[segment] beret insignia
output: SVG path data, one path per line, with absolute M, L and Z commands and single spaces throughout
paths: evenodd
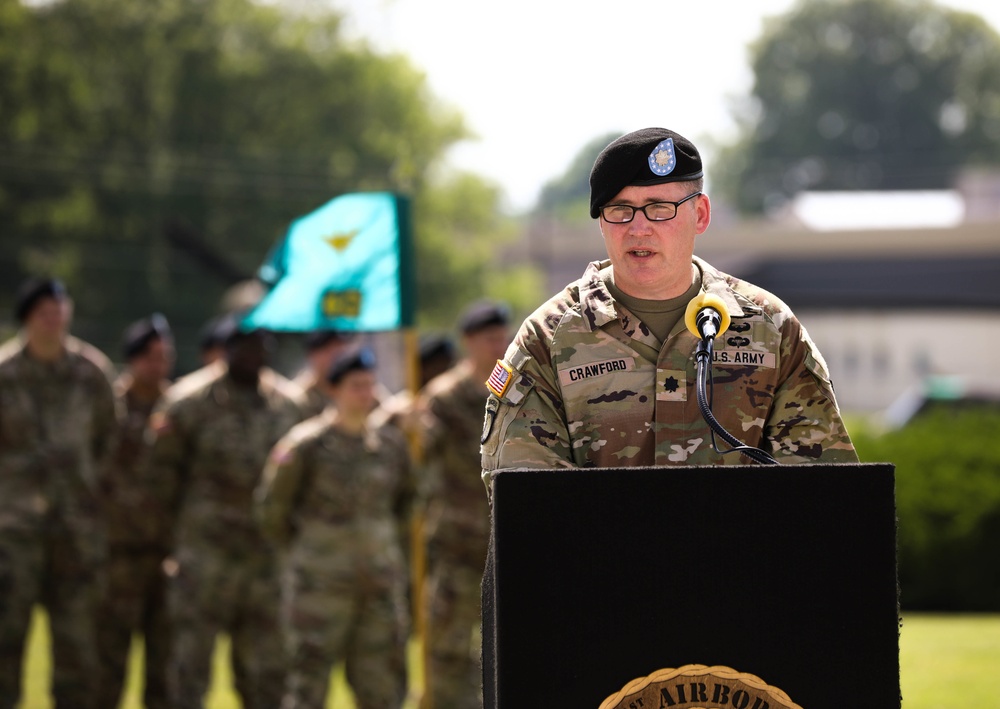
M 671 173 L 674 169 L 676 165 L 676 157 L 674 149 L 674 143 L 672 138 L 668 138 L 658 143 L 648 157 L 648 162 L 650 170 L 655 174 L 659 176 L 665 176 Z

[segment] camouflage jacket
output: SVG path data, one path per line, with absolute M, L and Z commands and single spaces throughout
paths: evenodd
M 172 532 L 174 547 L 208 547 L 216 551 L 251 554 L 263 546 L 253 513 L 253 492 L 259 482 L 269 452 L 276 442 L 301 420 L 301 391 L 265 370 L 256 389 L 237 386 L 229 376 L 225 366 L 200 369 L 169 389 L 151 417 L 148 435 L 151 447 L 142 474 L 164 520 L 162 524 Z
M 115 402 L 111 384 L 112 368 L 108 359 L 95 348 L 75 338 L 66 339 L 64 356 L 55 362 L 42 362 L 29 357 L 22 342 L 4 344 L 4 358 L 0 363 L 0 529 L 37 529 L 49 514 L 58 514 L 69 524 L 97 519 L 98 490 L 104 485 L 109 455 L 113 449 L 116 432 Z
M 291 564 L 310 567 L 340 578 L 360 576 L 368 580 L 394 578 L 404 572 L 404 560 L 408 549 L 409 517 L 414 496 L 413 478 L 406 444 L 401 432 L 390 426 L 370 427 L 361 435 L 349 433 L 336 424 L 336 411 L 331 409 L 294 427 L 274 448 L 268 460 L 260 487 L 256 494 L 258 519 L 267 537 L 288 548 Z
M 427 503 L 426 533 L 429 540 L 468 557 L 470 562 L 481 564 L 485 558 L 489 534 L 490 516 L 488 501 L 483 493 L 478 466 L 483 407 L 489 394 L 484 382 L 474 375 L 471 364 L 465 360 L 429 382 L 422 393 L 419 403 L 422 412 L 424 469 Z
M 104 493 L 105 502 L 103 506 L 107 523 L 108 540 L 111 547 L 140 549 L 153 548 L 165 551 L 165 531 L 158 526 L 160 519 L 155 512 L 155 503 L 140 474 L 139 468 L 148 421 L 158 400 L 147 402 L 141 401 L 133 394 L 131 377 L 125 373 L 114 382 L 114 389 L 120 415 L 117 442 L 111 458 Z M 161 386 L 161 398 L 171 383 L 164 381 Z
M 695 393 L 697 340 L 680 321 L 662 344 L 627 309 L 613 300 L 599 274 L 607 261 L 591 263 L 583 277 L 536 310 L 524 323 L 503 360 L 513 373 L 503 398 L 490 395 L 482 438 L 484 478 L 494 469 L 519 467 L 542 468 L 744 464 L 739 454 L 720 455 L 713 449 L 710 431 L 699 410 Z M 786 305 L 770 293 L 718 271 L 700 259 L 693 258 L 702 275 L 702 289 L 723 299 L 732 318 L 730 329 L 715 341 L 713 413 L 725 429 L 748 445 L 763 448 L 781 462 L 852 462 L 858 459 L 840 415 L 825 362 L 805 330 Z
M 308 369 L 305 369 L 291 381 L 302 390 L 305 401 L 303 409 L 304 419 L 309 419 L 322 413 L 332 402 L 328 395 L 322 390 L 320 383 L 314 373 Z

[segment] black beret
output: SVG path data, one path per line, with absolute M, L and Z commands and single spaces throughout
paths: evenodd
M 327 373 L 327 381 L 331 384 L 337 384 L 351 371 L 370 371 L 376 368 L 376 359 L 373 351 L 367 346 L 354 351 L 342 354 L 333 361 Z
M 507 326 L 510 321 L 510 310 L 506 305 L 489 301 L 480 301 L 471 305 L 461 314 L 458 324 L 460 331 L 466 336 L 492 326 Z
M 36 278 L 27 279 L 18 289 L 15 300 L 15 316 L 18 321 L 23 323 L 40 299 L 48 297 L 60 300 L 68 297 L 65 287 L 61 281 L 51 278 Z
M 646 128 L 625 135 L 610 143 L 597 157 L 590 175 L 591 196 L 590 205 L 590 216 L 597 219 L 601 209 L 625 187 L 633 185 L 644 186 L 672 182 L 696 180 L 703 176 L 703 166 L 698 150 L 689 140 L 670 130 L 662 128 Z
M 439 357 L 443 358 L 452 359 L 456 358 L 456 349 L 454 343 L 447 337 L 443 335 L 435 334 L 422 337 L 418 347 L 419 358 L 422 363 Z
M 140 320 L 133 323 L 126 328 L 123 338 L 123 356 L 127 360 L 143 353 L 154 340 L 171 340 L 171 332 L 168 322 L 162 314 L 156 313 L 151 316 Z
M 349 342 L 354 339 L 355 334 L 351 332 L 332 329 L 322 329 L 309 332 L 305 337 L 304 344 L 307 351 L 311 351 L 319 349 L 332 342 Z
M 202 351 L 223 345 L 230 325 L 225 315 L 220 315 L 212 318 L 203 325 L 199 333 L 199 346 Z

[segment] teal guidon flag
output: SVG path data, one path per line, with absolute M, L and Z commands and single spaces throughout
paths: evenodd
M 396 330 L 412 325 L 414 308 L 411 245 L 408 201 L 399 194 L 373 193 L 344 193 L 316 210 L 295 220 L 259 270 L 258 276 L 268 289 L 266 295 L 243 319 L 243 329 L 261 328 L 276 331 L 303 332 L 327 328 L 364 332 Z

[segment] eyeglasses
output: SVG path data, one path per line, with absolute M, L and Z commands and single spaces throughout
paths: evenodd
M 678 206 L 703 193 L 699 191 L 687 196 L 676 202 L 654 202 L 641 207 L 635 207 L 630 205 L 618 204 L 607 205 L 600 210 L 605 221 L 610 223 L 621 224 L 632 221 L 637 211 L 642 211 L 648 221 L 665 221 L 673 219 L 676 215 Z

